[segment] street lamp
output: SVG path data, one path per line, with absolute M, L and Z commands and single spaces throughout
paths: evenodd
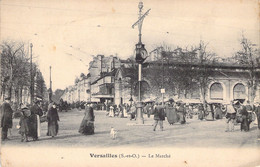
M 139 124 L 144 124 L 144 120 L 143 118 L 142 111 L 143 105 L 141 97 L 141 90 L 142 72 L 142 65 L 145 60 L 147 57 L 147 52 L 143 43 L 142 45 L 141 39 L 142 33 L 141 35 L 142 25 L 143 21 L 146 15 L 149 13 L 150 9 L 144 13 L 142 16 L 143 2 L 139 2 L 138 9 L 139 7 L 139 18 L 137 22 L 132 25 L 132 29 L 133 28 L 137 25 L 138 25 L 139 32 L 138 37 L 139 35 L 139 41 L 136 45 L 135 53 L 136 55 L 135 59 L 138 64 L 138 101 L 136 105 L 137 111 L 136 119 Z

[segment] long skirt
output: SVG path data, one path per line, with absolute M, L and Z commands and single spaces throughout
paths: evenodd
M 94 134 L 94 122 L 92 121 L 85 120 L 83 119 L 80 126 L 79 131 L 79 133 L 86 135 L 89 135 Z
M 114 117 L 114 111 L 111 109 L 109 113 L 110 118 L 111 117 Z
M 183 124 L 186 122 L 184 114 L 181 112 L 177 112 L 179 120 L 180 123 Z
M 33 138 L 34 139 L 38 139 L 36 138 L 40 137 L 40 128 L 41 130 L 40 125 L 40 120 L 39 115 L 31 115 L 29 119 L 29 136 Z
M 176 111 L 170 110 L 167 112 L 167 119 L 170 125 L 171 124 L 178 122 L 178 116 Z
M 243 115 L 242 117 L 242 121 L 240 127 L 241 132 L 242 130 L 247 131 L 249 131 L 249 122 L 247 116 Z
M 47 136 L 57 136 L 59 127 L 58 124 L 58 122 L 56 121 L 51 121 L 49 122 L 48 123 L 48 129 Z
M 124 107 L 123 112 L 124 117 L 127 117 L 128 113 L 127 115 L 127 111 Z

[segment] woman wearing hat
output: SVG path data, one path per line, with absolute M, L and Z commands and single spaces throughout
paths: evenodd
M 47 136 L 51 136 L 53 137 L 57 135 L 59 126 L 58 125 L 59 117 L 58 112 L 57 110 L 56 105 L 54 102 L 53 105 L 49 110 L 47 115 L 48 129 Z
M 31 112 L 28 108 L 28 107 L 24 105 L 22 106 L 21 107 L 21 112 L 22 114 L 20 118 L 19 124 L 20 128 L 19 127 L 19 132 L 21 135 L 21 141 L 22 143 L 25 139 L 26 142 L 30 141 L 28 140 L 29 128 L 29 118 L 31 114 Z
M 79 133 L 81 133 L 85 135 L 95 134 L 94 133 L 94 120 L 95 118 L 93 109 L 92 104 L 88 103 L 85 108 L 85 115 L 82 121 L 79 129 Z
M 31 136 L 32 137 L 34 141 L 38 140 L 38 139 L 40 135 L 40 116 L 44 115 L 43 114 L 42 110 L 40 106 L 40 101 L 36 101 L 34 105 L 32 106 L 30 110 L 31 110 L 30 122 L 29 129 L 29 136 Z

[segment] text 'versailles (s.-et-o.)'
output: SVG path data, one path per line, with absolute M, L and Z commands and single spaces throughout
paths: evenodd
M 106 153 L 102 154 L 90 153 L 90 157 L 93 158 L 120 158 L 118 159 L 131 158 L 135 159 L 144 158 L 171 158 L 171 155 L 169 154 L 135 154 L 137 153 L 127 154 L 122 153 L 120 154 L 116 154 Z

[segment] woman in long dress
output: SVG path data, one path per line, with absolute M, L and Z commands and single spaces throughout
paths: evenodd
M 87 106 L 85 108 L 85 115 L 82 121 L 79 129 L 79 133 L 81 133 L 85 135 L 89 135 L 94 134 L 94 120 L 95 118 L 93 108 L 91 105 L 92 104 L 87 104 Z
M 172 104 L 173 105 L 169 105 L 166 107 L 166 111 L 167 119 L 170 125 L 172 125 L 177 122 L 178 122 L 178 118 L 176 106 L 175 106 Z
M 57 135 L 59 126 L 58 125 L 59 118 L 56 106 L 54 103 L 53 105 L 49 110 L 47 116 L 48 125 L 48 129 L 47 136 L 51 136 L 53 137 Z

